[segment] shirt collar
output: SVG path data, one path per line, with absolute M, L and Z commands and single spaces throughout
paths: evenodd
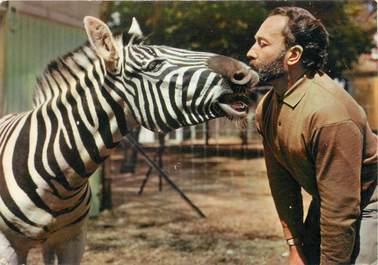
M 306 91 L 307 85 L 304 85 L 309 82 L 310 82 L 310 78 L 309 80 L 306 76 L 306 75 L 301 78 L 292 86 L 286 91 L 282 98 L 282 101 L 286 104 L 293 108 L 299 103 L 304 96 Z

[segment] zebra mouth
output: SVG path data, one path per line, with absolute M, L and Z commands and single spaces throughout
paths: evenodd
M 249 100 L 246 94 L 222 94 L 218 99 L 218 104 L 221 109 L 225 114 L 228 117 L 232 119 L 236 118 L 239 119 L 243 118 L 248 114 L 249 106 Z

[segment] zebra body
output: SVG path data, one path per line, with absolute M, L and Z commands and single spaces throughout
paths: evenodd
M 44 243 L 44 259 L 47 264 L 52 263 L 56 254 L 59 264 L 79 264 L 84 247 L 85 235 L 85 223 L 89 210 L 91 193 L 87 179 L 101 163 L 108 157 L 112 150 L 129 130 L 139 125 L 155 131 L 168 131 L 184 126 L 196 124 L 225 115 L 234 118 L 246 117 L 246 109 L 231 108 L 229 103 L 233 94 L 232 86 L 236 84 L 240 91 L 258 82 L 256 74 L 243 64 L 232 59 L 208 53 L 194 52 L 162 46 L 135 45 L 135 34 L 128 43 L 123 36 L 114 38 L 105 24 L 94 18 L 87 17 L 84 22 L 90 42 L 50 64 L 43 75 L 38 79 L 33 110 L 3 117 L 0 122 L 0 256 L 10 264 L 21 264 L 25 262 L 28 249 L 39 243 Z M 219 99 L 223 97 L 228 102 L 222 103 Z M 239 78 L 242 72 L 242 78 L 233 79 L 235 73 Z

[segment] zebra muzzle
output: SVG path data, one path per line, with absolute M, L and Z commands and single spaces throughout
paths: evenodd
M 248 66 L 242 62 L 229 57 L 218 55 L 208 59 L 207 63 L 209 68 L 215 72 L 220 74 L 227 79 L 234 85 L 238 86 L 242 86 L 248 89 L 254 86 L 258 83 L 259 79 L 259 75 Z

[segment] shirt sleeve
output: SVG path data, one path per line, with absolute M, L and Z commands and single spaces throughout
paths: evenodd
M 354 246 L 356 231 L 356 222 L 360 215 L 360 179 L 363 147 L 362 135 L 359 129 L 355 123 L 351 121 L 342 122 L 322 127 L 316 130 L 313 137 L 313 149 L 316 168 L 316 176 L 320 202 L 320 226 L 321 242 L 320 246 L 321 264 L 349 264 Z
M 282 225 L 285 238 L 295 237 L 302 238 L 303 232 L 303 210 L 301 190 L 300 185 L 296 182 L 285 168 L 275 158 L 268 144 L 264 143 L 264 154 L 271 193 Z

